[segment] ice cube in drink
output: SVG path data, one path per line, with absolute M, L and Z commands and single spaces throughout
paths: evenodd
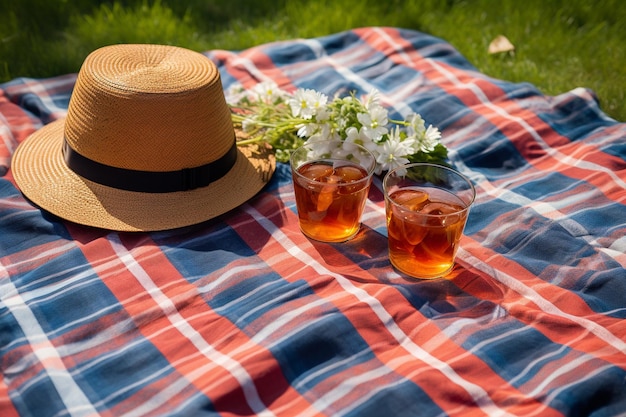
M 405 188 L 397 190 L 389 195 L 387 211 L 387 219 L 390 260 L 395 267 L 408 275 L 427 278 L 439 277 L 445 275 L 452 269 L 458 244 L 462 234 L 467 214 L 466 208 L 462 201 L 450 192 L 435 188 Z
M 354 235 L 359 230 L 361 217 L 369 189 L 371 178 L 366 170 L 358 164 L 345 161 L 318 160 L 306 163 L 299 167 L 293 178 L 297 209 L 302 232 L 309 237 L 319 240 L 329 242 L 345 241 Z

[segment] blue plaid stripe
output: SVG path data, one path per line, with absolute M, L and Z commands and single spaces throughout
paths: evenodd
M 457 415 L 461 414 L 618 415 L 626 409 L 624 307 L 622 294 L 626 293 L 626 176 L 626 125 L 604 116 L 592 91 L 579 89 L 549 98 L 529 84 L 496 80 L 481 74 L 445 41 L 417 32 L 387 28 L 367 28 L 320 38 L 267 44 L 241 52 L 211 51 L 205 54 L 218 64 L 225 88 L 242 81 L 247 86 L 268 78 L 287 88 L 310 87 L 330 94 L 365 93 L 374 86 L 395 116 L 414 111 L 442 130 L 452 163 L 475 182 L 478 192 L 452 279 L 444 281 L 409 281 L 392 271 L 386 255 L 386 232 L 380 179 L 375 179 L 359 239 L 338 246 L 309 243 L 298 231 L 288 166 L 282 163 L 264 193 L 233 212 L 198 227 L 141 235 L 110 233 L 67 224 L 30 206 L 15 188 L 8 170 L 0 180 L 0 352 L 4 379 L 0 388 L 1 404 L 11 404 L 20 415 L 219 415 L 240 414 L 293 415 Z M 0 117 L 0 133 L 5 144 L 15 140 L 17 132 L 37 128 L 65 114 L 75 74 L 44 80 L 18 79 L 0 86 L 0 103 L 25 116 L 17 126 L 11 117 Z M 0 147 L 0 160 L 10 161 L 11 146 Z

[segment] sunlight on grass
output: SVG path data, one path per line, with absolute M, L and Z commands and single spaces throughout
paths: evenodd
M 298 2 L 283 0 L 218 0 L 214 1 L 136 0 L 100 2 L 93 0 L 32 0 L 27 2 L 0 0 L 0 47 L 0 82 L 20 76 L 45 77 L 76 71 L 88 53 L 101 46 L 114 43 L 157 43 L 177 45 L 200 51 L 215 49 L 239 50 L 268 42 L 298 38 L 318 37 L 353 28 L 368 26 L 392 26 L 422 31 L 447 40 L 480 71 L 495 78 L 517 82 L 530 82 L 549 95 L 556 95 L 578 87 L 591 88 L 599 96 L 604 111 L 620 120 L 626 120 L 626 46 L 623 35 L 626 31 L 626 10 L 621 0 L 552 2 L 537 0 L 516 1 L 462 0 L 407 2 L 403 0 L 304 0 Z M 516 46 L 513 53 L 492 56 L 487 53 L 489 43 L 498 35 L 504 35 Z
M 167 44 L 184 46 L 191 49 L 201 49 L 206 42 L 202 41 L 201 36 L 195 28 L 189 13 L 179 16 L 175 15 L 171 8 L 163 5 L 158 1 L 151 5 L 142 4 L 133 8 L 126 8 L 117 3 L 111 6 L 105 4 L 101 6 L 91 15 L 75 16 L 70 20 L 70 28 L 67 32 L 65 47 L 79 51 L 84 55 L 104 44 L 127 43 L 139 42 L 144 43 Z

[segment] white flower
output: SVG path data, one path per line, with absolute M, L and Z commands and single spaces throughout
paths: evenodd
M 315 114 L 315 118 L 317 122 L 323 122 L 328 121 L 331 116 L 331 112 L 327 106 L 320 106 L 322 107 L 318 107 Z
M 373 106 L 368 113 L 361 113 L 357 114 L 357 118 L 363 127 L 364 134 L 372 140 L 377 141 L 384 135 L 388 133 L 386 126 L 388 122 L 388 111 L 381 106 Z
M 377 148 L 377 154 L 376 159 L 377 165 L 375 173 L 379 174 L 383 171 L 387 171 L 406 164 L 409 162 L 408 156 L 410 156 L 413 152 L 412 148 L 414 141 L 413 139 L 406 139 L 402 140 L 399 127 L 397 125 L 390 133 L 387 140 L 381 143 Z
M 320 109 L 323 109 L 327 102 L 327 96 L 321 93 L 311 89 L 298 89 L 289 101 L 293 117 L 300 117 L 304 119 L 312 119 Z
M 439 129 L 430 125 L 426 129 L 425 123 L 421 116 L 417 114 L 412 114 L 406 119 L 409 124 L 407 131 L 408 138 L 414 139 L 414 151 L 428 153 L 433 151 L 438 143 L 440 142 L 441 134 Z
M 343 146 L 334 152 L 353 152 L 357 145 L 362 145 L 374 154 L 377 162 L 375 170 L 378 174 L 410 162 L 426 160 L 444 163 L 447 151 L 440 143 L 441 132 L 435 127 L 427 126 L 419 114 L 411 114 L 404 120 L 393 120 L 388 117 L 388 111 L 381 105 L 379 92 L 374 89 L 360 100 L 353 94 L 343 98 L 336 96 L 330 102 L 326 95 L 311 89 L 298 89 L 291 93 L 282 90 L 272 81 L 258 83 L 251 91 L 246 91 L 238 84 L 234 84 L 226 91 L 227 101 L 233 110 L 232 119 L 234 123 L 248 133 L 250 137 L 237 142 L 242 145 L 263 140 L 275 148 L 277 161 L 288 162 L 291 151 L 306 142 L 325 140 L 343 140 Z M 437 153 L 423 157 L 436 149 Z
M 436 145 L 440 143 L 441 134 L 438 128 L 429 125 L 420 142 L 420 151 L 427 153 L 431 152 L 435 149 Z
M 248 118 L 244 118 L 242 122 L 241 121 L 243 131 L 246 132 L 250 132 L 254 130 L 256 126 L 257 122 L 257 120 L 253 117 L 246 117 Z
M 372 108 L 376 107 L 380 107 L 380 95 L 378 90 L 376 89 L 372 89 L 368 95 L 367 94 L 366 99 L 364 103 L 363 103 L 366 108 L 371 111 Z
M 425 123 L 420 114 L 410 113 L 406 120 L 409 124 L 407 127 L 407 135 L 410 137 L 419 137 L 424 133 L 425 129 Z
M 251 91 L 257 96 L 260 101 L 270 104 L 283 97 L 284 97 L 284 91 L 280 89 L 276 83 L 272 81 L 264 81 L 254 86 Z
M 345 143 L 350 144 L 356 144 L 360 145 L 364 147 L 375 155 L 376 155 L 376 151 L 379 145 L 370 138 L 365 134 L 363 129 L 358 129 L 353 126 L 346 129 L 346 137 L 344 140 Z
M 337 139 L 331 129 L 330 125 L 326 124 L 306 123 L 302 124 L 297 133 L 298 136 L 307 139 L 307 141 L 315 141 Z
M 311 139 L 307 139 L 306 143 L 312 145 L 309 147 L 308 158 L 325 158 L 323 159 L 331 158 L 337 158 L 341 159 L 350 153 L 350 151 L 345 149 L 344 146 L 340 147 L 333 146 L 331 142 L 323 140 Z
M 350 127 L 349 121 L 346 117 L 342 117 L 338 116 L 337 117 L 334 121 L 335 121 L 336 128 L 341 131 L 346 131 L 346 129 Z
M 353 126 L 349 126 L 345 131 L 346 133 L 346 137 L 345 141 L 348 142 L 355 143 L 360 145 L 364 145 L 372 141 L 365 133 L 363 129 L 359 129 Z
M 247 92 L 240 83 L 232 83 L 225 91 L 225 99 L 229 105 L 235 105 L 240 102 L 243 98 L 247 96 Z
M 296 126 L 298 129 L 296 133 L 298 137 L 305 138 L 307 138 L 314 134 L 319 128 L 319 125 L 314 123 L 301 123 Z

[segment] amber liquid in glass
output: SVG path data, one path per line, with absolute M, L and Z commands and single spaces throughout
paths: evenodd
M 413 277 L 430 278 L 442 277 L 452 269 L 459 241 L 462 235 L 468 211 L 460 199 L 445 190 L 437 189 L 410 189 L 399 189 L 388 196 L 398 205 L 387 202 L 387 217 L 389 252 L 390 260 L 397 269 Z
M 322 160 L 306 163 L 297 169 L 299 175 L 294 173 L 293 180 L 301 231 L 310 238 L 326 242 L 339 242 L 347 240 L 355 235 L 360 227 L 360 220 L 365 204 L 371 179 L 365 169 L 359 165 L 344 161 L 337 162 Z

